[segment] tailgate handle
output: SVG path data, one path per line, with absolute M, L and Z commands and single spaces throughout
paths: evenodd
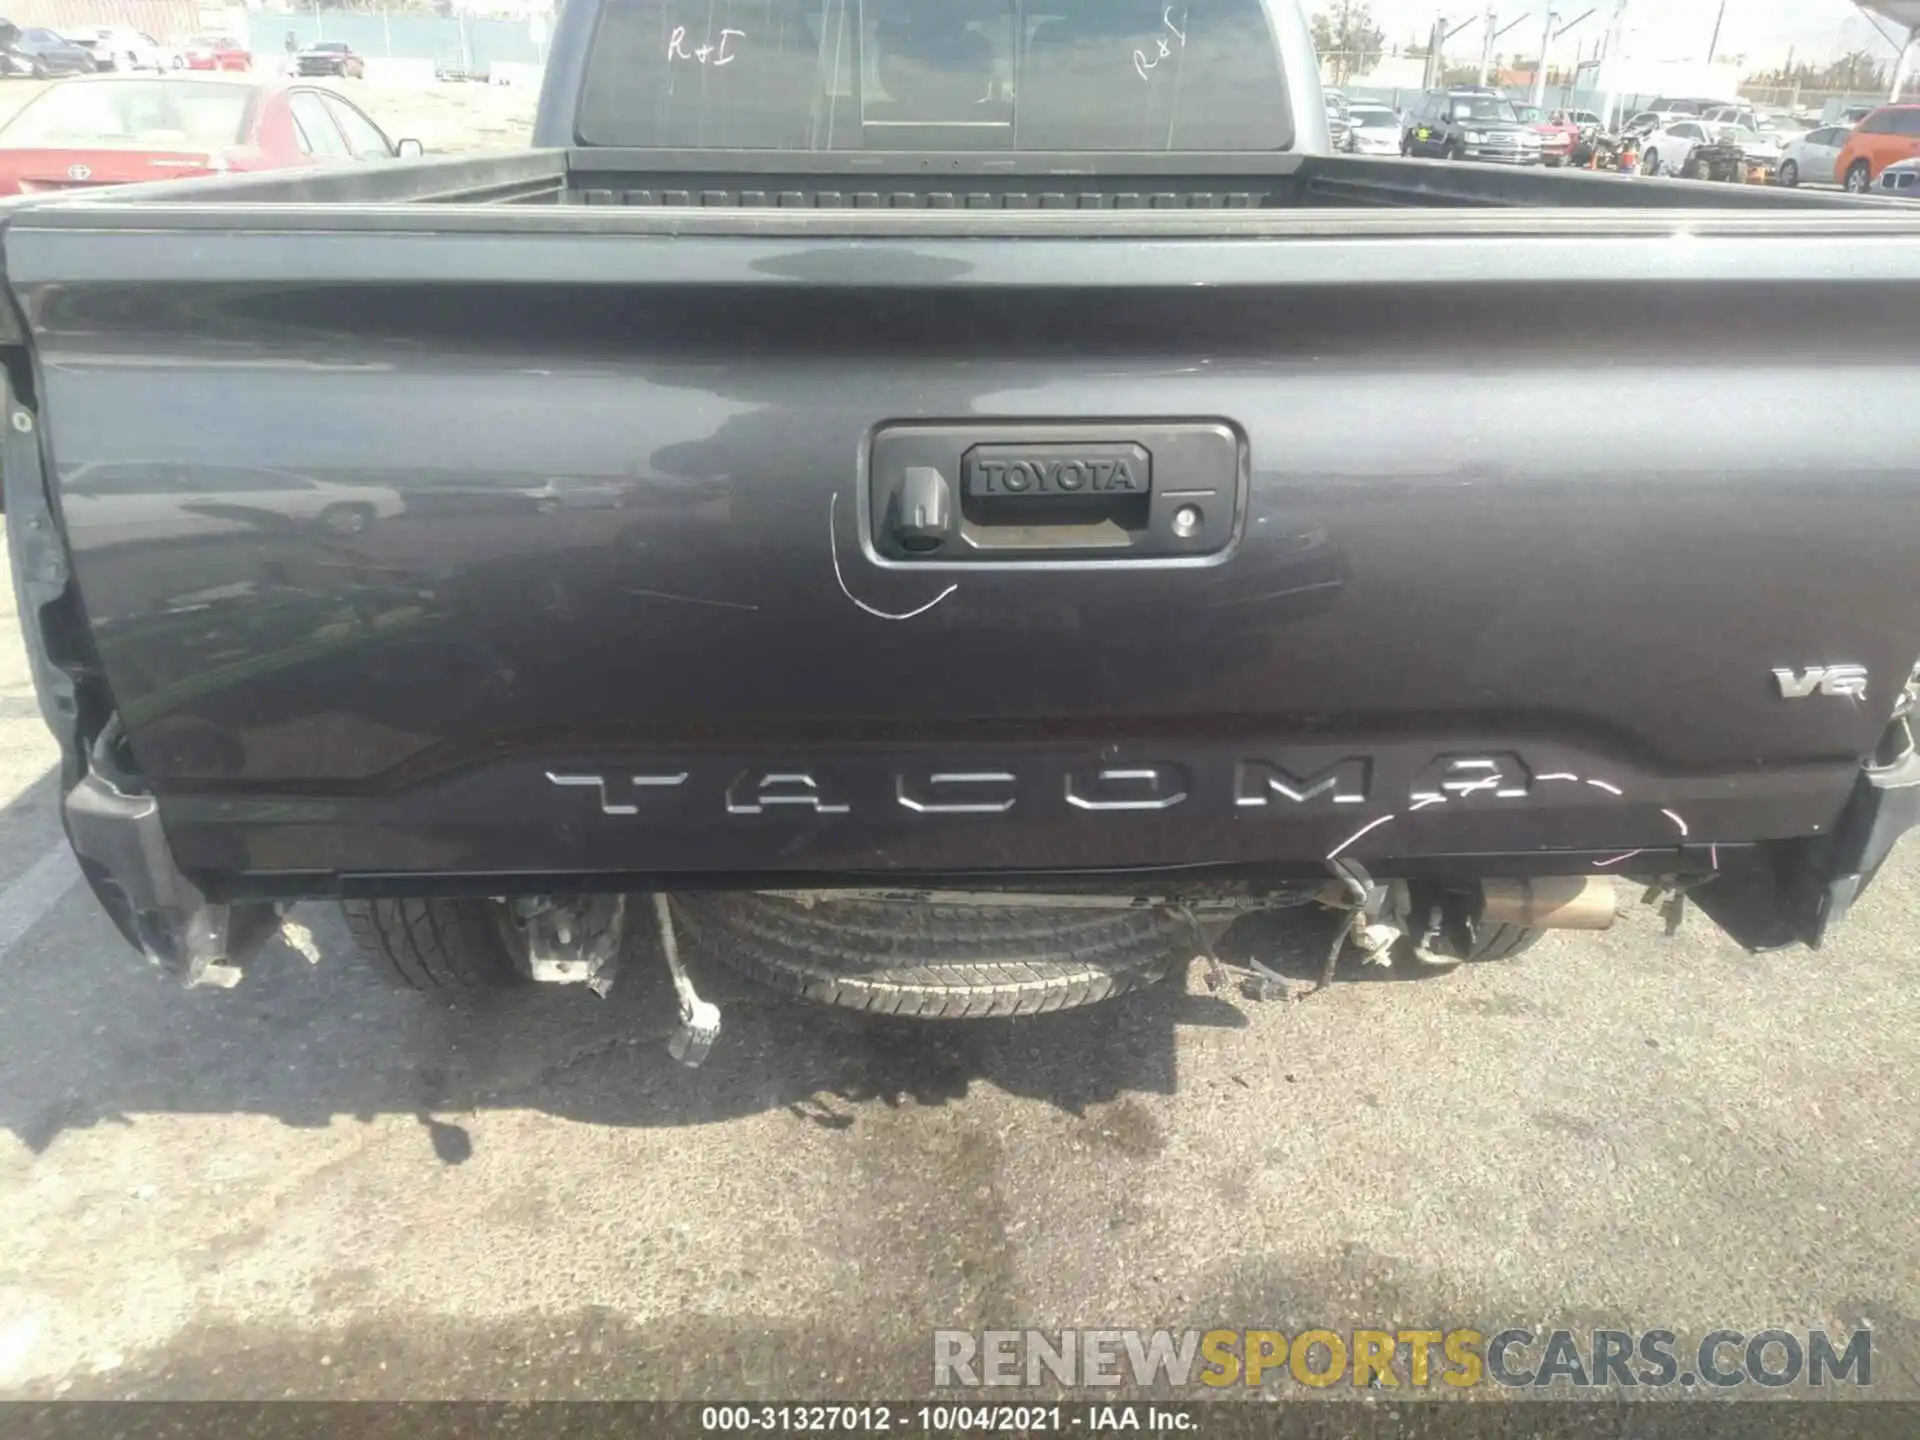
M 1243 449 L 1237 430 L 1223 423 L 1026 424 L 902 425 L 882 427 L 873 437 L 870 508 L 874 549 L 883 561 L 944 564 L 1017 563 L 1032 560 L 1189 558 L 1217 553 L 1231 544 L 1242 500 Z
M 1152 456 L 1142 445 L 1126 442 L 1092 442 L 1076 444 L 985 444 L 971 447 L 962 458 L 963 495 L 959 538 L 977 550 L 1129 549 L 1151 521 Z

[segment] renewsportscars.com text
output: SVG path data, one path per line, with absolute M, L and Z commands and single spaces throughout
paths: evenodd
M 999 1331 L 937 1331 L 933 1337 L 934 1385 L 939 1388 L 1042 1387 L 1226 1388 L 1285 1384 L 1419 1389 L 1494 1385 L 1529 1390 L 1658 1388 L 1865 1387 L 1873 1384 L 1871 1332 L 1861 1328 L 1837 1337 L 1825 1331 L 1715 1329 L 1692 1341 L 1673 1331 L 1395 1328 L 1285 1332 L 1262 1329 Z

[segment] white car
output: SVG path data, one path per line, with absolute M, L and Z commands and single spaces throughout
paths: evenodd
M 1637 171 L 1644 175 L 1679 175 L 1687 158 L 1695 147 L 1711 140 L 1707 126 L 1695 117 L 1673 116 L 1657 127 L 1644 130 Z M 1629 132 L 1637 128 L 1645 116 L 1636 116 L 1629 124 Z
M 1740 144 L 1748 164 L 1764 165 L 1770 172 L 1776 170 L 1782 156 L 1783 140 L 1777 134 L 1741 124 L 1724 124 L 1710 127 L 1720 141 Z
M 359 536 L 377 522 L 400 516 L 405 505 L 398 491 L 388 486 L 359 486 L 268 468 L 88 462 L 65 472 L 61 485 L 65 522 L 103 546 L 239 534 L 269 535 L 286 522 L 306 522 L 330 536 Z
M 1709 108 L 1699 118 L 1712 126 L 1737 125 L 1758 131 L 1764 128 L 1752 106 L 1743 104 L 1729 104 Z
M 1802 184 L 1837 184 L 1836 162 L 1851 130 L 1846 126 L 1831 126 L 1813 130 L 1789 140 L 1784 147 L 1778 173 L 1778 182 L 1786 187 Z
M 1654 111 L 1641 111 L 1623 119 L 1619 126 L 1619 135 L 1641 143 L 1642 151 L 1646 141 L 1654 134 L 1680 123 L 1697 123 L 1697 117 L 1674 112 Z
M 72 33 L 72 39 L 93 54 L 97 68 L 122 72 L 137 71 L 163 71 L 180 65 L 169 65 L 169 49 L 146 33 L 126 27 L 101 26 L 83 28 Z
M 1681 118 L 1647 135 L 1642 142 L 1639 169 L 1645 175 L 1684 175 L 1687 161 L 1695 148 L 1704 144 L 1732 142 L 1740 145 L 1747 163 L 1773 172 L 1779 164 L 1782 152 L 1774 142 L 1747 126 L 1734 124 L 1713 125 L 1703 121 Z
M 1872 193 L 1883 195 L 1891 195 L 1909 200 L 1920 200 L 1920 158 L 1899 161 L 1888 165 L 1874 185 Z
M 1400 153 L 1402 124 L 1399 114 L 1388 106 L 1359 102 L 1350 107 L 1347 117 L 1351 129 L 1350 154 L 1396 156 Z

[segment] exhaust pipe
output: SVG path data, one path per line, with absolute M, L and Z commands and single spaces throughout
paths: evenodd
M 1540 929 L 1604 930 L 1612 926 L 1617 908 L 1612 876 L 1588 876 L 1538 877 L 1483 881 L 1482 921 Z

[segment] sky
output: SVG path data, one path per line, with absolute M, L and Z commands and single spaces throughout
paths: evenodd
M 1791 47 L 1796 59 L 1822 63 L 1856 49 L 1890 59 L 1895 52 L 1850 0 L 1726 0 L 1717 53 L 1721 58 L 1743 57 L 1751 68 L 1771 68 L 1784 62 Z M 1370 0 L 1375 17 L 1395 45 L 1427 34 L 1436 16 L 1446 15 L 1451 26 L 1492 5 L 1503 25 L 1524 15 L 1530 17 L 1496 42 L 1499 54 L 1532 53 L 1538 46 L 1548 0 Z M 1638 59 L 1704 59 L 1721 0 L 1627 0 L 1624 52 Z M 1570 63 L 1584 44 L 1588 53 L 1604 33 L 1616 0 L 1552 0 L 1552 8 L 1570 20 L 1592 5 L 1596 12 L 1555 42 L 1551 58 L 1556 65 Z M 1471 61 L 1479 56 L 1481 25 L 1477 23 L 1460 32 L 1447 48 L 1448 55 Z M 1306 0 L 1309 11 L 1335 8 L 1340 0 Z M 1889 33 L 1899 35 L 1899 27 L 1883 22 Z

